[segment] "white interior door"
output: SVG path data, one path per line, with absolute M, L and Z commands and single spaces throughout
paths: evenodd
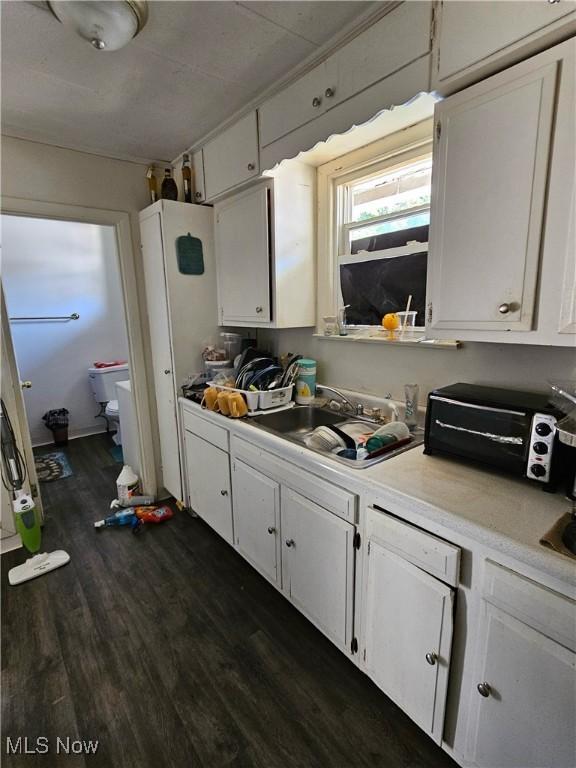
M 25 460 L 27 471 L 27 476 L 24 486 L 25 491 L 33 497 L 38 514 L 43 518 L 42 501 L 35 467 L 33 451 L 15 354 L 3 290 L 0 283 L 1 325 L 1 395 L 14 431 L 16 440 Z M 15 529 L 12 511 L 12 499 L 2 483 L 2 495 L 0 513 L 0 553 L 22 546 L 21 541 Z
M 178 500 L 182 499 L 180 463 L 175 390 L 172 357 L 171 339 L 164 264 L 164 258 L 160 214 L 156 213 L 140 222 L 147 305 L 149 321 L 160 445 L 163 482 L 164 488 Z
M 576 747 L 576 654 L 492 605 L 484 601 L 476 682 L 490 685 L 489 696 L 483 697 L 475 688 L 471 693 L 471 733 L 469 758 L 473 764 L 485 768 L 571 768 L 575 765 Z
M 432 305 L 431 329 L 532 330 L 546 191 L 548 161 L 554 117 L 554 101 L 558 64 L 537 58 L 523 63 L 438 103 L 435 109 L 435 136 L 428 280 L 428 303 Z
M 184 438 L 187 470 L 187 483 L 190 508 L 229 543 L 233 544 L 233 527 L 230 482 L 229 455 L 186 429 Z
M 353 573 L 354 569 L 354 526 L 290 489 L 283 487 L 281 504 L 282 520 L 282 557 L 283 589 L 294 603 L 307 617 L 340 646 L 348 649 L 352 638 Z
M 280 575 L 278 566 L 279 560 L 280 516 L 280 489 L 279 484 L 241 461 L 234 459 L 232 472 L 234 501 L 234 526 L 235 546 L 259 571 L 274 583 L 278 583 Z
M 366 639 L 366 671 L 382 690 L 394 701 L 424 730 L 440 743 L 442 735 L 450 658 L 453 621 L 452 616 L 453 590 L 446 585 L 392 552 L 371 537 L 368 547 L 367 592 L 365 625 Z
M 218 293 L 221 324 L 232 324 L 237 321 L 269 322 L 271 318 L 270 303 L 270 247 L 268 185 L 262 185 L 226 201 L 216 208 L 215 238 L 218 274 Z

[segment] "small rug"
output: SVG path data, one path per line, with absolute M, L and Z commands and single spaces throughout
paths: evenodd
M 121 445 L 116 445 L 109 449 L 110 453 L 115 462 L 118 463 L 123 464 L 123 454 Z
M 35 463 L 37 475 L 40 482 L 49 482 L 65 478 L 71 476 L 73 473 L 65 453 L 61 451 L 57 451 L 44 454 L 35 457 Z

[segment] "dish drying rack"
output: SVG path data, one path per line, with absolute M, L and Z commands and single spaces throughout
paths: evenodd
M 293 407 L 295 404 L 292 398 L 294 388 L 294 384 L 286 387 L 269 390 L 244 390 L 239 388 L 227 386 L 212 381 L 207 383 L 218 391 L 233 392 L 240 393 L 245 399 L 248 409 L 248 416 L 256 416 L 264 413 L 268 413 L 285 410 Z

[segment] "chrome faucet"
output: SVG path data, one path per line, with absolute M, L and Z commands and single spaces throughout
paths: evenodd
M 343 393 L 336 389 L 332 387 L 320 384 L 316 386 L 320 389 L 320 390 L 330 392 L 338 397 L 342 400 L 344 404 L 348 405 L 352 413 L 358 416 L 362 416 L 364 413 L 364 407 L 362 403 L 352 403 Z

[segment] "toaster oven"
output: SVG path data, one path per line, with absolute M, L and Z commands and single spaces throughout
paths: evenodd
M 564 453 L 559 448 L 555 422 L 562 415 L 550 403 L 546 394 L 459 383 L 431 391 L 428 397 L 425 431 L 425 453 L 459 457 L 491 466 L 518 476 L 523 476 L 543 484 L 547 490 L 554 490 L 556 484 L 563 474 Z

